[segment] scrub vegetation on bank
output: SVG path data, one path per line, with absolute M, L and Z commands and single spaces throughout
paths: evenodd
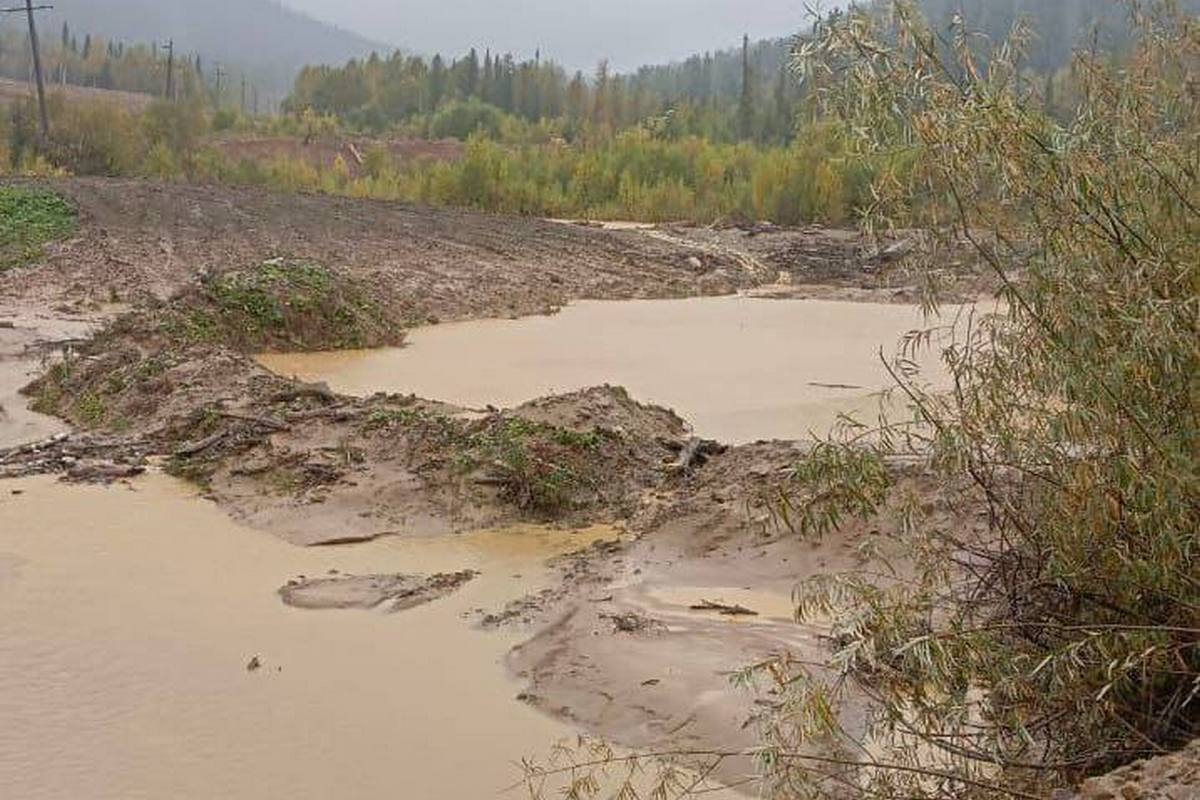
M 17 112 L 9 124 L 6 167 L 19 174 L 74 173 L 258 186 L 287 191 L 315 191 L 347 196 L 454 206 L 543 217 L 703 222 L 768 220 L 781 224 L 850 223 L 870 201 L 871 182 L 884 171 L 903 170 L 903 157 L 881 157 L 869 163 L 850 157 L 845 130 L 834 124 L 814 124 L 805 137 L 788 146 L 712 142 L 696 137 L 666 138 L 645 127 L 632 128 L 590 144 L 497 140 L 473 133 L 459 159 L 396 158 L 383 142 L 363 152 L 361 166 L 344 147 L 331 164 L 314 163 L 283 147 L 278 154 L 246 158 L 210 142 L 211 121 L 199 106 L 156 104 L 144 112 L 82 101 L 52 104 L 52 128 L 64 143 L 38 155 L 32 108 Z M 336 125 L 329 125 L 321 135 L 336 138 Z

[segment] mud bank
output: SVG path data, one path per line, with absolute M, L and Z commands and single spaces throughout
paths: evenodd
M 815 665 L 826 662 L 830 645 L 830 625 L 795 622 L 791 593 L 808 578 L 833 573 L 868 575 L 885 582 L 870 554 L 886 554 L 899 563 L 903 554 L 896 549 L 899 515 L 891 509 L 867 521 L 848 521 L 838 533 L 816 540 L 802 539 L 771 523 L 766 504 L 773 487 L 782 485 L 801 452 L 793 445 L 779 443 L 733 448 L 684 481 L 654 491 L 633 524 L 640 536 L 606 558 L 572 557 L 562 568 L 565 590 L 521 610 L 521 618 L 536 622 L 539 633 L 513 650 L 508 663 L 515 674 L 530 685 L 524 699 L 551 716 L 634 749 L 752 749 L 760 744 L 758 723 L 779 701 L 769 684 L 737 687 L 732 678 L 748 666 L 785 655 Z M 897 468 L 897 496 L 913 491 L 925 498 L 928 512 L 936 523 L 965 527 L 983 524 L 963 498 L 943 496 L 921 468 Z M 749 758 L 725 760 L 713 775 L 753 795 L 756 767 Z M 850 734 L 863 734 L 866 705 L 849 701 L 840 720 Z
M 78 178 L 36 182 L 63 195 L 78 212 L 79 230 L 71 239 L 49 246 L 44 263 L 7 274 L 0 288 L 0 301 L 36 302 L 47 308 L 64 303 L 163 300 L 203 275 L 284 256 L 325 264 L 358 281 L 406 324 L 544 313 L 580 299 L 671 298 L 716 295 L 767 285 L 776 293 L 815 296 L 843 293 L 856 299 L 910 302 L 917 296 L 904 262 L 919 246 L 902 235 L 873 242 L 852 231 L 821 228 L 708 228 L 668 226 L 651 229 L 607 230 L 527 218 L 327 196 L 275 193 L 248 188 L 192 186 L 133 180 Z M 975 297 L 989 285 L 966 258 L 951 254 L 939 279 L 960 297 Z
M 386 603 L 389 611 L 403 611 L 434 601 L 453 593 L 478 576 L 474 570 L 460 570 L 453 573 L 440 573 L 430 576 L 408 574 L 374 575 L 336 575 L 318 578 L 303 577 L 290 580 L 278 591 L 284 603 L 292 607 L 312 609 L 375 609 Z

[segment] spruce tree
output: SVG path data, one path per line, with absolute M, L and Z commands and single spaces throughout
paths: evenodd
M 466 62 L 465 68 L 466 76 L 466 97 L 478 97 L 480 85 L 480 65 L 476 49 L 472 47 L 469 52 Z
M 753 116 L 754 112 L 753 101 L 752 76 L 749 55 L 749 36 L 745 35 L 743 40 L 742 61 L 742 77 L 741 96 L 739 110 L 739 135 L 743 140 L 751 138 L 753 133 Z
M 444 61 L 440 54 L 435 54 L 431 62 L 428 80 L 428 95 L 430 104 L 429 111 L 435 111 L 440 106 L 445 95 L 446 81 L 446 73 Z

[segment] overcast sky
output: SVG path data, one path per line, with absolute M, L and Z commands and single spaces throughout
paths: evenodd
M 787 35 L 799 29 L 805 18 L 802 0 L 283 0 L 284 4 L 371 37 L 421 53 L 460 54 L 472 46 L 531 56 L 536 48 L 569 67 L 590 69 L 602 58 L 608 58 L 617 70 L 677 59 L 696 52 L 737 46 L 744 32 L 757 39 Z

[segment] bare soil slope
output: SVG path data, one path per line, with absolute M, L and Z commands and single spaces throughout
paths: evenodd
M 701 257 L 684 245 L 650 240 L 636 232 L 612 232 L 529 219 L 327 196 L 273 193 L 254 189 L 174 185 L 141 181 L 81 178 L 43 182 L 79 209 L 80 235 L 51 249 L 45 264 L 7 274 L 0 290 L 0 301 L 72 302 L 86 300 L 166 298 L 200 275 L 243 266 L 281 255 L 312 260 L 349 275 L 398 316 L 415 324 L 429 321 L 549 312 L 572 299 L 688 296 L 729 292 L 760 281 L 732 258 L 715 253 Z

